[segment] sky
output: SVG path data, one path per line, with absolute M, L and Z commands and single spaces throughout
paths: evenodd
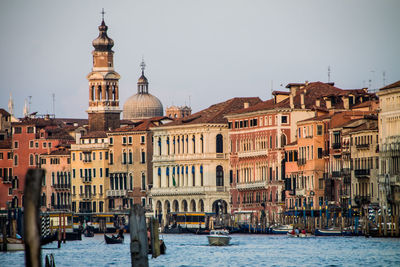
M 120 75 L 120 109 L 128 97 L 137 92 L 136 84 L 140 74 L 140 64 L 143 56 L 147 66 L 145 74 L 149 81 L 149 92 L 159 98 L 165 107 L 173 105 L 190 105 L 195 112 L 233 97 L 259 97 L 264 100 L 271 98 L 271 90 L 286 90 L 285 86 L 291 82 L 317 81 L 328 82 L 328 67 L 330 67 L 330 81 L 340 88 L 345 89 L 368 87 L 375 89 L 400 80 L 400 15 L 400 0 L 338 0 L 334 1 L 314 0 L 301 1 L 237 0 L 129 0 L 125 1 L 71 0 L 67 1 L 41 0 L 1 0 L 0 8 L 0 108 L 7 109 L 10 92 L 14 100 L 14 115 L 22 117 L 25 98 L 30 101 L 30 111 L 41 114 L 54 113 L 60 118 L 87 118 L 88 96 L 88 82 L 86 78 L 92 67 L 92 40 L 98 36 L 98 27 L 101 22 L 101 9 L 105 10 L 105 21 L 108 26 L 108 36 L 114 40 L 114 68 Z M 55 94 L 54 112 L 52 94 Z

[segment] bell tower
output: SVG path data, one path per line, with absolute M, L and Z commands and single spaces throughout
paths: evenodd
M 107 36 L 107 32 L 108 28 L 104 21 L 104 9 L 102 13 L 103 18 L 100 26 L 98 27 L 99 31 L 99 36 L 91 42 L 94 48 L 92 53 L 93 57 L 93 65 L 92 72 L 87 75 L 87 78 L 89 82 L 89 107 L 87 111 L 89 122 L 89 131 L 104 131 L 117 128 L 120 126 L 120 115 L 121 111 L 119 108 L 119 87 L 118 83 L 121 76 L 114 70 L 113 56 L 114 52 L 112 48 L 114 44 L 113 40 Z

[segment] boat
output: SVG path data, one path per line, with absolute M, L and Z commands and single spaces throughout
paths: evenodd
M 280 226 L 275 226 L 271 227 L 270 232 L 272 234 L 286 234 L 293 229 L 293 226 L 291 225 L 278 225 Z
M 209 233 L 211 234 L 207 236 L 209 243 L 209 245 L 214 246 L 224 246 L 229 245 L 231 238 L 229 235 L 229 232 L 226 230 L 213 230 Z
M 94 227 L 92 226 L 88 226 L 84 229 L 83 233 L 85 237 L 94 237 Z
M 345 234 L 339 229 L 330 228 L 328 229 L 315 229 L 315 236 L 342 236 Z
M 296 235 L 297 234 L 293 234 L 289 232 L 287 234 L 288 237 L 295 238 L 302 238 L 311 237 L 311 235 L 309 234 L 300 233 Z
M 165 244 L 163 240 L 162 239 L 158 240 L 160 241 L 160 254 L 163 255 L 166 253 L 166 249 L 167 249 Z M 149 243 L 149 247 L 148 254 L 152 254 L 152 248 L 151 243 Z
M 52 242 L 58 240 L 58 233 L 57 231 L 53 233 L 46 236 L 45 237 L 41 236 L 40 241 L 41 246 L 43 246 Z
M 9 237 L 8 239 L 7 237 L 7 251 L 23 251 L 25 250 L 25 246 L 23 241 L 22 239 L 14 238 Z
M 106 244 L 120 244 L 124 242 L 124 238 L 122 237 L 118 237 L 117 235 L 117 237 L 113 235 L 110 238 L 108 235 L 104 234 L 104 236 Z

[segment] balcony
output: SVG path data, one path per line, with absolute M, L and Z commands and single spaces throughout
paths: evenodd
M 341 147 L 341 143 L 333 143 L 332 146 L 333 149 L 340 149 Z
M 305 196 L 305 188 L 301 189 L 296 189 L 295 191 L 295 195 L 298 196 Z
M 355 177 L 358 178 L 369 178 L 370 173 L 370 169 L 357 169 L 353 172 L 355 173 Z
M 52 209 L 57 210 L 71 210 L 71 205 L 52 205 Z
M 241 183 L 237 184 L 236 188 L 239 190 L 250 190 L 266 188 L 267 184 L 267 181 L 255 181 L 257 182 Z
M 369 149 L 370 144 L 357 144 L 356 147 L 358 149 Z
M 239 158 L 252 157 L 263 156 L 267 156 L 268 154 L 268 150 L 266 149 L 262 150 L 250 151 L 238 152 L 238 156 Z
M 369 196 L 363 196 L 357 195 L 354 197 L 355 203 L 359 206 L 366 205 L 370 203 L 371 199 L 371 197 Z
M 300 160 L 299 158 L 297 162 L 298 166 L 305 165 L 306 163 L 306 159 L 304 158 L 300 158 Z
M 125 197 L 127 194 L 127 190 L 107 190 L 106 192 L 106 196 L 109 197 Z
M 153 196 L 169 196 L 188 195 L 203 195 L 207 192 L 211 192 L 224 193 L 229 191 L 227 186 L 199 186 L 193 187 L 189 186 L 191 187 L 169 187 L 155 188 L 153 187 L 149 193 Z
M 85 183 L 91 183 L 92 181 L 92 177 L 90 176 L 91 177 L 87 176 L 89 177 L 82 177 L 82 182 Z
M 332 171 L 331 175 L 332 173 L 332 178 L 340 178 L 341 176 L 341 172 L 339 171 Z
M 90 200 L 92 198 L 92 194 L 90 193 L 87 193 L 83 194 L 79 194 L 80 198 L 83 200 Z
M 70 184 L 54 184 L 53 187 L 55 190 L 70 190 Z

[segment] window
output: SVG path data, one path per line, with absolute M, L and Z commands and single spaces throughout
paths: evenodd
M 287 124 L 288 122 L 288 116 L 284 115 L 286 116 L 282 116 L 281 119 L 281 123 L 283 124 Z
M 145 136 L 143 136 L 145 135 L 141 136 L 141 144 L 144 144 L 145 142 Z
M 96 175 L 96 170 L 97 169 L 93 168 L 93 176 L 95 179 Z
M 223 153 L 223 138 L 221 134 L 218 134 L 216 137 L 216 153 Z
M 320 135 L 318 136 L 322 135 L 323 131 L 323 129 L 322 125 L 317 125 L 317 135 Z
M 22 131 L 21 127 L 15 127 L 14 130 L 15 135 L 16 134 L 20 134 Z
M 142 148 L 141 155 L 141 162 L 142 164 L 146 162 L 146 157 L 145 152 Z
M 17 166 L 18 164 L 18 155 L 15 155 L 14 158 L 14 165 Z
M 30 154 L 29 161 L 29 165 L 32 165 L 30 166 L 34 165 L 34 158 L 32 154 Z
M 34 133 L 34 127 L 28 127 L 27 129 L 27 133 Z
M 146 177 L 144 173 L 142 173 L 141 184 L 141 190 L 146 190 Z
M 132 144 L 132 136 L 129 136 L 128 139 L 128 143 L 131 144 Z
M 0 156 L 1 161 L 3 158 L 3 153 L 1 151 Z M 1 175 L 0 174 L 0 176 L 1 176 Z
M 49 149 L 50 148 L 52 147 L 52 143 L 49 142 L 48 145 Z
M 103 177 L 103 169 L 102 168 L 98 169 L 100 170 L 100 177 Z
M 322 148 L 318 148 L 318 159 L 321 159 L 323 155 L 323 152 Z
M 72 169 L 73 178 L 77 177 L 76 176 L 76 174 L 75 169 Z
M 126 144 L 127 142 L 127 138 L 124 136 L 122 139 L 122 144 Z
M 133 164 L 133 155 L 132 151 L 129 151 L 129 164 Z
M 223 181 L 224 176 L 223 171 L 223 167 L 219 165 L 216 168 L 216 186 L 224 186 L 224 179 Z
M 110 137 L 109 142 L 110 145 L 113 145 L 113 139 L 114 138 Z
M 14 157 L 12 157 L 12 152 L 7 152 L 7 159 L 10 160 Z
M 16 148 L 17 149 L 19 144 L 16 140 L 14 143 L 14 148 Z
M 319 189 L 323 189 L 324 181 L 323 177 L 322 179 L 321 177 L 318 182 L 319 182 Z
M 75 161 L 75 153 L 72 153 L 72 160 Z
M 108 160 L 109 157 L 107 156 L 109 155 L 108 152 L 105 152 L 105 160 Z
M 113 163 L 113 154 L 114 153 L 110 152 L 110 159 L 109 164 L 112 165 Z

